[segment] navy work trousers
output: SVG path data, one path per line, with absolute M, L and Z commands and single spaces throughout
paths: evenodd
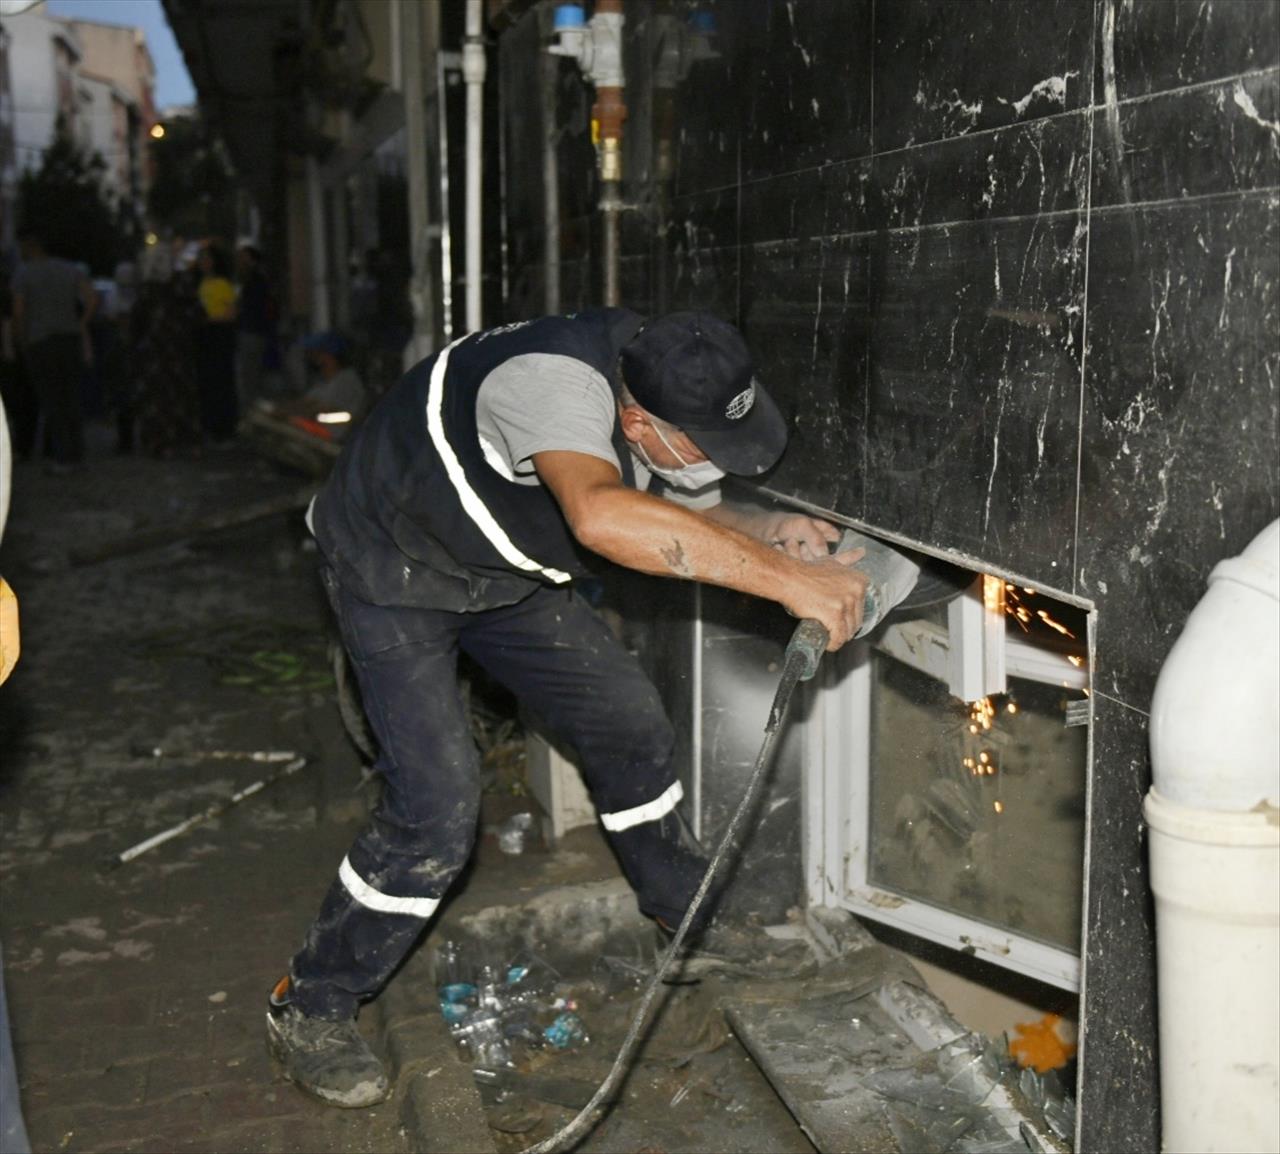
M 371 605 L 355 599 L 326 568 L 323 576 L 381 753 L 375 767 L 385 780 L 382 798 L 369 825 L 354 842 L 291 968 L 294 1000 L 305 1014 L 334 1019 L 353 1015 L 360 1001 L 375 995 L 404 957 L 472 851 L 481 794 L 479 764 L 456 674 L 457 652 L 461 649 L 518 697 L 556 736 L 572 746 L 615 850 L 645 912 L 677 921 L 697 886 L 705 858 L 677 829 L 679 790 L 672 762 L 674 735 L 655 689 L 634 659 L 581 597 L 568 589 L 543 588 L 516 604 L 473 614 Z

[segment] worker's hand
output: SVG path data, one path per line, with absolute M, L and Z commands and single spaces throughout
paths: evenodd
M 827 557 L 829 545 L 839 541 L 842 533 L 837 527 L 825 521 L 802 514 L 779 514 L 768 526 L 765 537 L 769 544 L 800 560 L 812 560 Z
M 865 555 L 863 549 L 853 549 L 796 568 L 794 577 L 782 602 L 786 609 L 796 617 L 817 619 L 827 630 L 830 638 L 827 651 L 835 651 L 854 637 L 861 624 L 868 578 L 866 574 L 851 567 Z

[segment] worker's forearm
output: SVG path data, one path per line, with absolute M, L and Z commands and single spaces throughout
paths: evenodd
M 762 541 L 769 541 L 772 529 L 778 519 L 778 514 L 733 505 L 723 502 L 710 508 L 700 511 L 705 517 L 721 525 Z
M 621 488 L 599 495 L 589 523 L 573 527 L 584 545 L 620 565 L 652 574 L 699 580 L 778 601 L 800 563 L 737 529 L 676 504 L 643 493 Z

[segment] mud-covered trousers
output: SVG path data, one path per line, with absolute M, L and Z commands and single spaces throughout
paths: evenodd
M 381 753 L 375 767 L 384 779 L 383 795 L 369 825 L 354 842 L 291 968 L 293 1000 L 304 1013 L 325 1018 L 350 1017 L 361 1001 L 376 994 L 407 953 L 472 851 L 481 794 L 479 762 L 455 671 L 460 649 L 511 691 L 558 737 L 573 748 L 609 838 L 645 913 L 677 923 L 700 880 L 705 860 L 675 810 L 681 793 L 672 762 L 674 734 L 652 683 L 589 605 L 573 591 L 546 587 L 517 604 L 474 614 L 370 605 L 351 596 L 326 569 L 323 576 Z

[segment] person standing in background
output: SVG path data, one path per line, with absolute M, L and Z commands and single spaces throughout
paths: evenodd
M 130 357 L 137 380 L 137 428 L 140 447 L 150 455 L 166 459 L 199 446 L 201 435 L 193 350 L 196 330 L 204 315 L 186 273 L 175 273 L 173 252 L 166 245 L 146 249 L 142 263 L 142 283 L 130 319 Z
M 95 353 L 106 406 L 116 425 L 116 451 L 120 454 L 132 453 L 134 445 L 135 405 L 134 373 L 130 355 L 131 342 L 130 323 L 136 301 L 136 265 L 130 261 L 117 262 L 111 283 L 111 292 L 101 295 L 98 316 L 101 322 L 95 331 Z
M 236 289 L 229 278 L 230 270 L 225 251 L 217 242 L 210 242 L 201 249 L 198 259 L 200 277 L 197 292 L 203 315 L 196 342 L 196 370 L 203 431 L 212 444 L 224 444 L 234 438 L 238 416 L 235 376 L 236 330 Z
M 81 376 L 91 357 L 89 330 L 98 299 L 87 276 L 71 262 L 48 255 L 41 237 L 30 231 L 21 238 L 22 264 L 13 277 L 13 324 L 45 420 L 46 444 L 51 454 L 50 472 L 64 472 L 84 460 Z
M 261 252 L 253 241 L 243 238 L 237 245 L 236 262 L 239 285 L 236 324 L 236 379 L 239 408 L 242 413 L 262 394 L 264 363 L 268 340 L 273 330 L 273 310 L 269 285 L 262 264 Z

